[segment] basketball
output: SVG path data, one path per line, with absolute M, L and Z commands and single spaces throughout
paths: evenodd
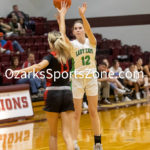
M 53 3 L 56 8 L 61 9 L 61 2 L 64 1 L 65 1 L 68 7 L 72 6 L 71 5 L 71 0 L 53 0 Z

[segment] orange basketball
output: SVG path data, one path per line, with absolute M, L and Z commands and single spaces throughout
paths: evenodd
M 56 8 L 61 9 L 61 2 L 64 1 L 66 2 L 64 3 L 66 3 L 68 7 L 70 7 L 72 2 L 70 1 L 72 0 L 53 0 L 53 3 Z

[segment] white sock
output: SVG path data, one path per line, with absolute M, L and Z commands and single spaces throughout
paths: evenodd
M 140 99 L 140 93 L 138 91 L 136 94 L 136 97 L 139 101 Z

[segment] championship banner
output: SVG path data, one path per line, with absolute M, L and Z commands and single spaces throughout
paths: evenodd
M 22 125 L 21 125 L 13 127 L 0 128 L 0 150 L 23 150 L 32 149 L 33 130 L 34 126 L 33 123 L 28 124 Z
M 0 122 L 3 122 L 9 120 L 17 119 L 21 118 L 21 119 L 33 116 L 33 111 L 29 89 L 24 89 L 26 90 L 20 90 L 8 92 L 0 92 Z

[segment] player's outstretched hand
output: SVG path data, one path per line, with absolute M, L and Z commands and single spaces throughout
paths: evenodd
M 58 9 L 57 7 L 58 15 L 58 16 L 62 16 L 61 15 L 65 17 L 65 16 L 67 12 L 69 7 L 67 7 L 67 5 L 63 0 L 61 3 L 61 9 Z
M 87 4 L 85 3 L 84 2 L 80 8 L 79 6 L 79 13 L 81 17 L 85 14 L 87 8 Z

